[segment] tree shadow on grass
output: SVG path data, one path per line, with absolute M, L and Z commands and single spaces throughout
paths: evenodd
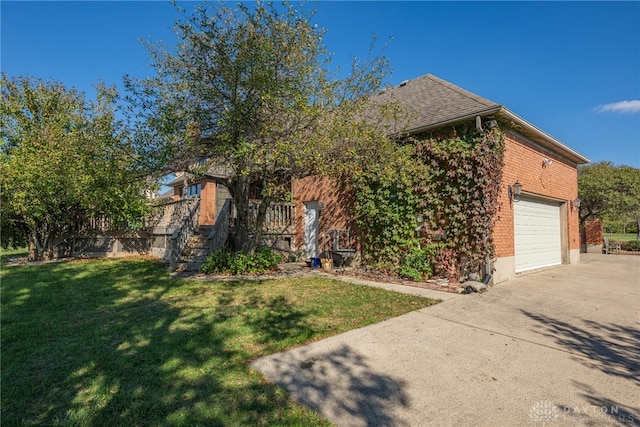
M 606 374 L 629 379 L 640 380 L 640 359 L 637 354 L 640 347 L 640 330 L 634 327 L 622 325 L 601 323 L 589 320 L 582 320 L 582 328 L 575 323 L 570 324 L 566 322 L 544 315 L 521 310 L 524 315 L 538 322 L 538 333 L 551 338 L 560 346 L 571 353 L 582 355 L 578 360 L 583 364 L 590 368 L 598 370 Z
M 244 308 L 231 290 L 220 292 L 217 299 L 198 299 L 205 285 L 176 281 L 155 263 L 143 260 L 117 261 L 103 260 L 17 267 L 2 271 L 2 418 L 5 425 L 225 425 L 286 424 L 296 417 L 287 396 L 276 387 L 266 384 L 245 365 L 248 355 L 232 342 L 243 340 L 241 329 L 232 324 Z M 277 335 L 277 330 L 287 331 L 304 321 L 301 313 L 288 314 L 289 307 L 283 302 L 262 300 L 256 295 L 254 305 L 277 307 L 281 312 L 280 327 L 267 332 L 264 338 Z
M 330 420 L 339 421 L 347 425 L 373 425 L 398 426 L 406 424 L 393 416 L 393 408 L 409 407 L 409 397 L 404 391 L 406 384 L 402 381 L 374 371 L 367 364 L 366 357 L 345 344 L 334 350 L 324 352 L 301 349 L 291 352 L 282 353 L 257 360 L 252 363 L 252 368 L 261 371 L 266 377 L 286 389 L 298 403 L 311 407 Z
M 306 319 L 308 314 L 292 306 L 284 296 L 276 296 L 262 301 L 253 300 L 253 304 L 260 305 L 262 309 L 253 311 L 254 315 L 246 318 L 245 323 L 252 328 L 259 343 L 266 345 L 265 351 L 269 353 L 275 351 L 283 349 L 283 345 L 286 347 L 300 342 L 309 340 L 314 335 L 315 331 L 308 323 Z

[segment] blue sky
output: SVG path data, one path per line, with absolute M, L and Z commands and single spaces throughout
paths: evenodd
M 595 162 L 603 160 L 640 167 L 640 2 L 359 2 L 323 1 L 306 5 L 318 9 L 314 22 L 328 30 L 324 41 L 334 54 L 334 64 L 348 68 L 352 56 L 366 56 L 374 33 L 386 47 L 384 52 L 393 67 L 390 84 L 430 73 L 503 105 Z M 146 37 L 171 43 L 173 34 L 171 30 L 176 14 L 172 6 L 166 1 L 129 2 L 35 2 L 2 0 L 0 4 L 1 28 L 0 69 L 11 77 L 26 74 L 45 79 L 55 79 L 93 95 L 93 85 L 100 80 L 121 87 L 124 74 L 142 77 L 152 74 L 147 52 L 137 39 Z M 197 3 L 183 2 L 183 7 L 189 9 Z

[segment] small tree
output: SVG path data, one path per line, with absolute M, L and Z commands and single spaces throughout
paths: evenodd
M 628 166 L 617 166 L 610 162 L 604 161 L 580 167 L 578 173 L 579 196 L 582 200 L 579 213 L 581 226 L 589 217 L 606 218 L 615 223 L 625 224 L 631 220 L 635 222 L 640 226 L 640 169 Z
M 609 211 L 613 205 L 616 197 L 614 190 L 615 186 L 614 182 L 615 178 L 616 167 L 610 162 L 599 162 L 579 167 L 578 172 L 578 179 L 579 195 L 581 202 L 579 213 L 580 223 L 583 224 L 585 220 L 591 217 L 600 217 Z
M 145 174 L 134 165 L 136 150 L 123 135 L 118 134 L 118 125 L 114 117 L 115 91 L 102 85 L 98 88 L 97 102 L 88 103 L 81 94 L 56 82 L 45 82 L 28 77 L 9 78 L 4 74 L 0 81 L 2 100 L 0 107 L 0 215 L 3 245 L 29 243 L 33 250 L 32 255 L 36 260 L 51 256 L 54 239 L 72 230 L 74 225 L 96 215 L 109 215 L 115 222 L 139 219 L 147 209 L 143 192 Z
M 226 167 L 231 173 L 228 183 L 237 211 L 236 239 L 240 250 L 251 254 L 261 241 L 266 213 L 271 203 L 290 198 L 289 184 L 291 179 L 324 171 L 329 168 L 328 153 L 337 152 L 336 145 L 350 142 L 340 136 L 358 134 L 350 131 L 363 109 L 365 95 L 378 89 L 388 68 L 385 58 L 377 57 L 363 65 L 355 62 L 349 78 L 337 78 L 329 69 L 331 57 L 323 43 L 324 30 L 311 23 L 313 12 L 303 12 L 286 3 L 282 8 L 260 2 L 250 7 L 240 4 L 233 8 L 218 2 L 210 12 L 203 6 L 197 7 L 192 15 L 178 20 L 175 27 L 178 43 L 174 49 L 151 43 L 147 44 L 158 76 L 144 80 L 127 79 L 131 102 L 148 130 L 160 143 L 169 168 L 182 169 L 206 157 L 214 164 Z M 257 182 L 261 195 L 256 222 L 250 221 L 248 205 L 250 184 Z
M 618 217 L 623 224 L 633 221 L 637 224 L 637 239 L 640 240 L 640 169 L 628 166 L 620 166 L 616 178 L 616 190 L 619 195 L 614 206 L 614 212 L 617 212 Z

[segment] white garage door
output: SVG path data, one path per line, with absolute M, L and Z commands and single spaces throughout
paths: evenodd
M 556 203 L 528 199 L 524 198 L 514 204 L 515 271 L 519 272 L 561 264 L 562 260 L 561 247 L 560 206 Z

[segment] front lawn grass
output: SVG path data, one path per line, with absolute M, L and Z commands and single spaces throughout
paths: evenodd
M 637 240 L 637 234 L 635 233 L 606 233 L 603 235 L 611 240 L 626 241 L 630 241 Z
M 379 321 L 433 304 L 432 300 L 316 277 L 256 281 L 208 282 L 171 278 L 158 262 L 140 259 L 95 260 L 7 267 L 0 271 L 2 289 L 1 335 L 2 425 L 143 426 L 163 426 L 328 425 L 316 413 L 293 402 L 282 389 L 270 384 L 247 366 L 247 362 L 258 357 Z
M 24 247 L 24 248 L 0 248 L 0 266 L 4 265 L 8 259 L 19 257 L 24 257 L 28 256 L 28 248 Z

